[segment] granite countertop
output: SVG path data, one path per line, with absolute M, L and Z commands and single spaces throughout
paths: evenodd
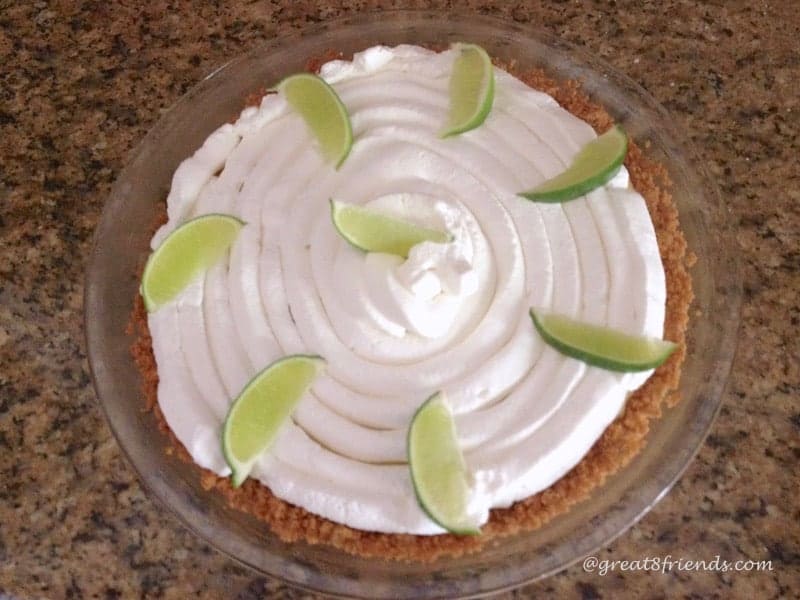
M 198 540 L 145 495 L 105 423 L 90 382 L 82 324 L 83 274 L 94 230 L 111 185 L 130 151 L 166 108 L 213 69 L 268 38 L 377 3 L 304 2 L 138 2 L 56 0 L 0 3 L 0 444 L 0 598 L 203 598 L 310 597 L 245 569 Z M 744 292 L 738 351 L 721 413 L 700 453 L 674 489 L 644 519 L 598 555 L 602 559 L 630 560 L 669 555 L 699 560 L 770 560 L 772 571 L 728 572 L 690 571 L 589 573 L 579 565 L 505 597 L 617 598 L 625 594 L 651 598 L 791 598 L 800 596 L 800 481 L 796 473 L 800 451 L 800 345 L 796 340 L 800 316 L 800 98 L 799 13 L 790 1 L 624 1 L 460 2 L 460 8 L 535 24 L 595 53 L 648 89 L 690 135 L 704 167 L 716 180 L 734 218 Z M 428 0 L 414 6 L 449 8 L 457 2 Z

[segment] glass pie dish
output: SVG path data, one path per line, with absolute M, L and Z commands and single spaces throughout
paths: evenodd
M 468 597 L 512 588 L 556 572 L 609 543 L 639 519 L 669 490 L 699 449 L 717 413 L 735 348 L 741 294 L 727 215 L 714 188 L 662 107 L 636 84 L 598 60 L 552 36 L 526 26 L 482 17 L 461 17 L 441 12 L 392 11 L 329 22 L 295 35 L 278 38 L 216 70 L 171 108 L 137 147 L 116 182 L 97 229 L 86 285 L 85 319 L 89 357 L 98 397 L 115 437 L 147 489 L 195 533 L 222 552 L 264 574 L 304 588 L 334 595 L 379 598 Z M 668 170 L 684 233 L 697 261 L 691 271 L 695 295 L 688 335 L 688 353 L 681 380 L 681 402 L 653 421 L 645 448 L 583 502 L 534 531 L 493 540 L 479 552 L 423 564 L 357 557 L 328 546 L 283 542 L 252 516 L 229 508 L 221 495 L 203 490 L 197 468 L 164 451 L 169 444 L 150 413 L 144 411 L 140 377 L 130 353 L 131 335 L 126 332 L 138 286 L 137 272 L 149 250 L 151 231 L 177 165 L 197 148 L 213 130 L 239 113 L 247 96 L 303 68 L 307 61 L 333 49 L 347 54 L 375 45 L 408 43 L 440 47 L 458 40 L 481 44 L 491 56 L 523 70 L 539 66 L 558 81 L 577 79 L 593 100 L 605 107 L 649 156 Z

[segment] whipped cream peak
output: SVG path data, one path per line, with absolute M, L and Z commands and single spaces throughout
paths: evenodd
M 474 219 L 463 205 L 434 198 L 427 194 L 403 192 L 383 195 L 366 203 L 368 207 L 426 228 L 447 231 L 452 238 L 446 243 L 424 242 L 412 247 L 406 260 L 369 253 L 362 255 L 365 276 L 362 280 L 363 293 L 374 309 L 368 313 L 374 317 L 373 324 L 390 335 L 401 338 L 411 333 L 430 339 L 442 337 L 448 333 L 456 320 L 460 308 L 479 288 L 478 275 L 473 265 L 475 258 L 475 235 L 480 235 L 479 228 L 469 226 L 470 219 Z

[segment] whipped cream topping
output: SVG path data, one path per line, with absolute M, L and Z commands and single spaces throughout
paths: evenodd
M 591 127 L 499 68 L 493 110 L 481 128 L 444 140 L 437 136 L 447 118 L 449 77 L 456 54 L 410 46 L 376 47 L 356 54 L 353 60 L 323 64 L 321 75 L 335 88 L 351 116 L 355 144 L 339 171 L 323 161 L 310 130 L 279 94 L 267 94 L 259 107 L 246 108 L 235 123 L 221 126 L 176 172 L 167 202 L 169 219 L 152 240 L 153 248 L 186 219 L 213 212 L 233 214 L 246 222 L 230 253 L 172 302 L 148 316 L 159 375 L 158 401 L 169 425 L 199 465 L 224 476 L 229 472 L 220 450 L 220 429 L 229 405 L 250 378 L 274 360 L 293 353 L 319 354 L 329 363 L 326 374 L 318 378 L 276 440 L 251 473 L 279 497 L 339 523 L 380 532 L 430 534 L 443 532 L 417 505 L 406 462 L 405 435 L 415 409 L 435 391 L 443 390 L 455 417 L 459 439 L 473 482 L 472 509 L 485 520 L 492 507 L 503 507 L 552 485 L 579 461 L 623 407 L 628 393 L 642 384 L 651 373 L 621 374 L 599 369 L 559 354 L 538 337 L 527 312 L 531 306 L 638 335 L 662 336 L 665 305 L 665 278 L 653 227 L 643 198 L 630 187 L 624 167 L 612 181 L 579 199 L 563 204 L 536 204 L 516 195 L 565 169 L 580 148 L 596 136 Z M 450 244 L 421 243 L 406 259 L 353 249 L 332 227 L 328 199 L 369 206 L 452 234 Z

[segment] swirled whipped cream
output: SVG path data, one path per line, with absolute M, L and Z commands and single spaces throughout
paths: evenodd
M 153 238 L 153 248 L 186 219 L 208 213 L 231 213 L 247 223 L 226 257 L 166 306 L 148 316 L 159 377 L 158 400 L 168 424 L 199 465 L 224 476 L 229 472 L 220 450 L 220 431 L 228 406 L 254 374 L 281 356 L 298 353 L 322 355 L 329 364 L 251 474 L 279 497 L 316 514 L 361 530 L 432 535 L 443 531 L 417 505 L 406 462 L 406 433 L 413 413 L 432 392 L 443 391 L 454 414 L 460 443 L 473 483 L 472 509 L 487 519 L 490 508 L 506 506 L 550 486 L 578 463 L 623 407 L 628 393 L 642 384 L 651 373 L 620 374 L 593 367 L 560 354 L 541 340 L 527 315 L 531 306 L 634 334 L 662 337 L 665 304 L 665 278 L 654 231 L 643 197 L 630 188 L 624 167 L 611 182 L 579 199 L 563 204 L 537 204 L 516 195 L 563 171 L 581 147 L 596 136 L 592 128 L 560 107 L 555 101 L 497 68 L 494 107 L 482 127 L 445 140 L 437 137 L 448 113 L 448 83 L 455 51 L 436 53 L 414 46 L 374 47 L 357 54 L 352 61 L 331 61 L 320 72 L 336 90 L 350 114 L 356 143 L 339 171 L 324 162 L 308 127 L 279 94 L 266 94 L 259 107 L 246 108 L 235 123 L 221 126 L 177 169 L 167 201 L 168 221 Z M 450 231 L 452 242 L 415 246 L 408 259 L 355 250 L 335 232 L 327 206 L 330 199 L 373 207 L 429 227 Z

